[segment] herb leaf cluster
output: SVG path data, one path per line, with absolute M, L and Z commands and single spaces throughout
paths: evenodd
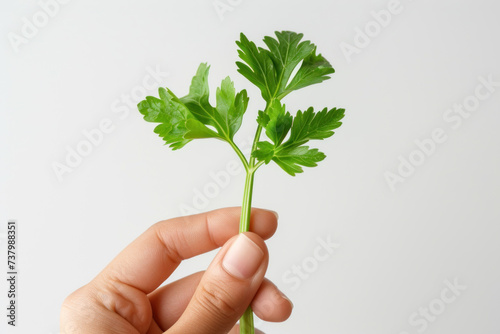
M 225 78 L 216 91 L 216 105 L 212 106 L 209 100 L 209 87 L 208 82 L 209 66 L 205 63 L 201 63 L 192 81 L 188 94 L 180 98 L 167 88 L 159 87 L 159 97 L 148 96 L 137 105 L 147 122 L 159 123 L 154 130 L 173 150 L 182 148 L 193 139 L 214 138 L 225 141 L 231 145 L 242 161 L 247 170 L 273 161 L 286 172 L 293 176 L 304 171 L 302 167 L 314 167 L 325 158 L 325 154 L 306 145 L 311 140 L 321 140 L 331 137 L 339 126 L 346 110 L 338 108 L 326 108 L 315 112 L 313 107 L 295 112 L 293 117 L 281 100 L 286 96 L 296 90 L 325 81 L 335 72 L 332 66 L 322 55 L 317 53 L 317 47 L 309 41 L 303 40 L 303 34 L 288 31 L 276 32 L 276 38 L 267 36 L 263 40 L 266 47 L 258 47 L 242 33 L 237 44 L 240 61 L 236 63 L 239 72 L 259 89 L 267 107 L 257 113 L 257 133 L 250 159 L 245 158 L 234 141 L 234 136 L 240 128 L 249 100 L 246 89 L 236 93 L 234 84 L 229 77 Z M 260 133 L 263 129 L 268 140 L 260 140 Z

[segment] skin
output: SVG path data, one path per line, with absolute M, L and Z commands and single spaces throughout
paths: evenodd
M 239 333 L 236 323 L 250 303 L 256 316 L 266 321 L 279 322 L 284 321 L 290 316 L 293 306 L 272 282 L 264 278 L 268 263 L 269 255 L 264 241 L 275 233 L 277 226 L 277 215 L 272 211 L 252 208 L 250 230 L 244 234 L 264 253 L 255 272 L 250 278 L 242 278 L 234 275 L 222 265 L 222 260 L 237 237 L 240 213 L 241 208 L 226 208 L 201 214 L 162 221 L 153 225 L 127 247 L 89 283 L 74 292 L 65 299 L 61 311 L 61 334 L 100 333 L 132 333 L 136 334 L 183 333 L 200 334 Z M 222 246 L 206 271 L 196 273 L 164 286 L 159 287 L 174 271 L 183 260 L 208 252 Z

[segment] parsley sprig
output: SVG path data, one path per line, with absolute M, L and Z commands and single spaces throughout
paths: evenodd
M 287 31 L 275 32 L 276 38 L 267 36 L 263 40 L 267 48 L 257 46 L 242 33 L 237 44 L 240 61 L 236 62 L 239 73 L 260 89 L 262 97 L 266 103 L 265 109 L 257 112 L 257 128 L 250 156 L 246 157 L 234 141 L 234 136 L 240 127 L 249 102 L 246 89 L 236 93 L 234 83 L 227 76 L 216 90 L 216 105 L 212 106 L 209 101 L 209 87 L 208 82 L 209 66 L 202 62 L 193 78 L 187 95 L 179 98 L 167 88 L 159 87 L 159 98 L 148 96 L 138 104 L 138 109 L 147 122 L 159 123 L 154 130 L 173 150 L 180 149 L 194 139 L 214 138 L 227 142 L 235 151 L 245 168 L 246 176 L 240 225 L 240 232 L 249 231 L 250 213 L 255 172 L 259 167 L 272 161 L 292 176 L 303 172 L 303 167 L 314 167 L 326 157 L 324 153 L 305 145 L 312 140 L 322 140 L 332 136 L 341 123 L 345 110 L 338 108 L 325 108 L 317 112 L 311 106 L 304 111 L 298 110 L 293 117 L 281 100 L 292 92 L 329 79 L 331 74 L 335 72 L 331 65 L 321 54 L 317 54 L 316 46 L 309 41 L 302 41 L 303 34 Z M 240 320 L 240 333 L 254 333 L 252 311 L 250 307 Z M 260 140 L 263 129 L 268 140 Z

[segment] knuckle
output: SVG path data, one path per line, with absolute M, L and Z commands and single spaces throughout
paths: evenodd
M 62 305 L 66 308 L 70 308 L 74 306 L 75 305 L 79 305 L 83 303 L 88 295 L 88 288 L 87 286 L 83 286 L 73 292 L 65 298 Z
M 151 316 L 151 311 L 149 305 L 149 300 L 143 292 L 131 286 L 119 281 L 113 281 L 109 280 L 107 284 L 95 289 L 95 297 L 100 305 L 104 306 L 104 309 L 117 314 L 138 328 L 141 328 L 142 324 Z
M 84 286 L 75 291 L 65 298 L 61 307 L 61 324 L 62 333 L 67 334 L 77 333 L 77 328 L 75 324 L 92 322 L 95 318 L 96 313 L 94 300 L 88 296 L 88 287 Z
M 198 296 L 199 305 L 204 309 L 211 313 L 215 313 L 219 314 L 221 318 L 231 318 L 239 316 L 241 309 L 240 305 L 236 302 L 235 302 L 231 296 L 225 289 L 214 282 L 207 282 L 200 287 L 200 293 Z
M 178 251 L 181 249 L 185 249 L 190 247 L 188 242 L 186 236 L 182 230 L 176 228 L 172 228 L 168 229 L 168 233 L 166 233 L 165 222 L 159 222 L 150 227 L 151 231 L 158 241 L 160 245 L 164 248 L 164 254 L 168 260 L 174 263 L 179 263 L 184 259 L 183 255 Z

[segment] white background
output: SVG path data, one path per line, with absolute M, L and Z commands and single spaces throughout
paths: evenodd
M 374 28 L 372 12 L 387 8 L 389 1 L 278 1 L 229 1 L 230 11 L 217 12 L 213 0 L 179 1 L 68 1 L 33 36 L 15 48 L 9 40 L 15 34 L 22 36 L 23 26 L 42 10 L 38 1 L 4 1 L 0 15 L 0 233 L 5 233 L 7 219 L 17 219 L 19 226 L 18 328 L 7 330 L 5 311 L 0 311 L 1 333 L 58 333 L 59 309 L 64 297 L 93 277 L 123 248 L 154 222 L 183 214 L 182 207 L 194 207 L 194 195 L 212 182 L 209 172 L 221 172 L 236 155 L 222 143 L 208 140 L 190 143 L 181 151 L 171 152 L 153 132 L 154 125 L 144 122 L 135 108 L 125 107 L 123 96 L 139 92 L 150 67 L 169 73 L 158 83 L 183 96 L 200 61 L 211 63 L 211 92 L 229 74 L 238 89 L 248 88 L 251 100 L 244 124 L 236 139 L 241 142 L 254 134 L 256 111 L 263 107 L 259 92 L 236 71 L 236 40 L 241 31 L 256 42 L 278 30 L 301 31 L 337 69 L 331 80 L 290 95 L 285 102 L 291 112 L 311 106 L 345 107 L 344 124 L 330 140 L 314 144 L 329 156 L 319 166 L 293 178 L 271 164 L 257 172 L 254 205 L 279 211 L 279 229 L 268 245 L 271 257 L 268 275 L 296 304 L 292 317 L 284 324 L 258 324 L 266 333 L 407 334 L 422 333 L 499 333 L 500 291 L 500 227 L 499 125 L 500 86 L 459 124 L 444 119 L 448 109 L 472 99 L 481 77 L 500 82 L 499 4 L 491 0 L 401 0 L 400 11 L 385 28 L 371 31 L 370 43 L 347 58 L 340 45 L 356 45 L 357 29 Z M 83 131 L 97 128 L 103 119 L 110 119 L 114 127 L 81 163 L 59 181 L 53 169 L 53 163 L 65 164 L 66 154 L 85 139 Z M 397 174 L 401 158 L 420 157 L 415 140 L 426 140 L 440 127 L 447 136 L 403 182 L 395 183 L 393 191 L 386 180 L 387 172 Z M 241 204 L 244 175 L 240 172 L 195 210 L 202 211 Z M 207 267 L 214 253 L 183 263 L 172 280 Z M 329 258 L 318 262 L 313 252 L 327 236 L 340 245 Z M 445 280 L 467 287 L 440 311 Z M 298 287 L 290 282 L 294 265 L 309 271 Z M 431 306 L 440 312 L 429 322 L 417 313 Z M 5 279 L 0 280 L 0 310 L 7 304 Z M 409 320 L 412 315 L 421 321 L 417 325 Z M 4 239 L 1 256 L 5 258 Z

